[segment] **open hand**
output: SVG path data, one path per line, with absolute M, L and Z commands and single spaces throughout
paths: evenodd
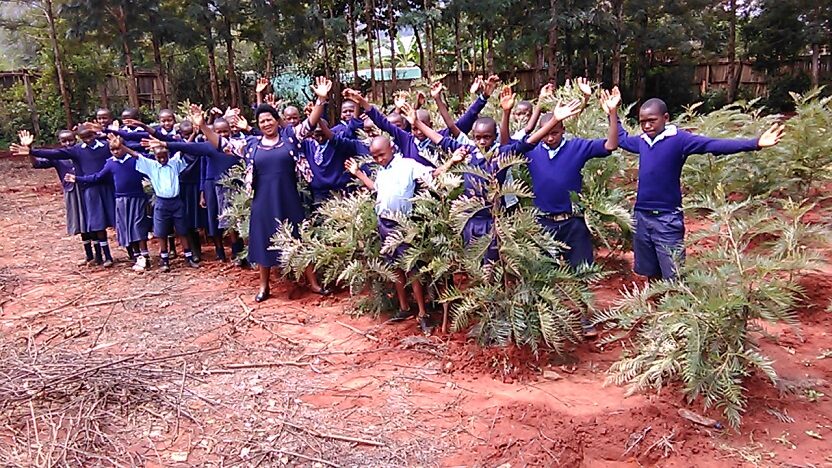
M 74 183 L 76 182 L 76 178 L 75 174 L 70 173 L 66 173 L 68 174 L 65 174 L 64 179 L 65 182 Z
M 779 143 L 784 133 L 785 125 L 780 123 L 775 123 L 764 132 L 760 137 L 758 141 L 758 146 L 761 148 L 766 148 L 771 147 Z
M 104 130 L 102 126 L 96 122 L 84 122 L 82 125 L 88 129 L 93 131 L 97 133 L 101 133 Z M 117 127 L 113 130 L 118 130 L 119 127 Z
M 190 119 L 194 126 L 198 128 L 204 126 L 204 116 L 203 111 L 200 105 L 196 104 L 191 104 L 189 111 L 190 115 Z M 220 110 L 212 107 L 211 111 L 213 114 L 215 109 Z
M 320 76 L 315 78 L 315 84 L 310 87 L 316 95 L 318 97 L 322 100 L 327 100 L 332 87 L 332 81 L 325 77 Z
M 28 156 L 30 153 L 30 146 L 21 145 L 14 143 L 12 143 L 9 148 L 12 154 L 19 156 Z
M 416 111 L 410 103 L 405 102 L 400 108 L 400 111 L 404 116 L 411 126 L 415 125 L 416 119 Z
M 586 78 L 582 77 L 575 78 L 575 83 L 582 93 L 587 97 L 591 96 L 593 93 L 592 88 L 590 82 Z
M 483 77 L 479 74 L 474 80 L 469 90 L 471 94 L 479 94 L 480 91 L 484 88 L 484 84 Z
M 354 176 L 357 174 L 360 169 L 360 167 L 358 163 L 355 159 L 349 159 L 345 162 L 344 166 L 347 171 Z
M 543 100 L 552 97 L 554 94 L 555 88 L 553 84 L 552 83 L 548 83 L 542 87 L 539 94 L 539 99 Z
M 483 93 L 483 95 L 487 98 L 491 96 L 501 81 L 498 75 L 491 75 L 485 82 Z
M 123 145 L 123 141 L 119 135 L 113 134 L 108 134 L 107 137 L 111 151 L 116 151 L 120 150 Z
M 259 94 L 263 93 L 268 87 L 270 83 L 268 79 L 264 77 L 262 77 L 257 80 L 256 85 L 256 93 Z
M 350 100 L 357 103 L 361 108 L 366 108 L 367 102 L 363 95 L 358 91 L 350 88 L 346 88 L 341 92 L 344 99 Z
M 614 87 L 610 92 L 601 88 L 600 95 L 600 101 L 602 108 L 604 112 L 611 115 L 616 112 L 619 105 L 621 101 L 621 96 L 618 87 Z
M 141 140 L 141 146 L 147 148 L 153 151 L 167 147 L 165 142 L 149 136 L 149 138 Z
M 510 86 L 503 86 L 499 95 L 500 103 L 501 108 L 506 112 L 510 112 L 513 107 L 514 107 L 516 94 L 512 92 Z
M 435 100 L 440 98 L 442 93 L 443 92 L 445 88 L 442 82 L 436 82 L 431 85 L 430 92 L 431 97 Z
M 18 136 L 20 140 L 20 144 L 28 147 L 32 145 L 34 140 L 34 136 L 27 130 L 22 130 L 18 132 Z
M 146 126 L 144 123 L 138 120 L 134 119 L 124 119 L 124 124 L 131 127 L 145 128 Z
M 565 104 L 559 102 L 553 112 L 553 117 L 559 121 L 563 121 L 572 116 L 577 115 L 580 111 L 582 106 L 581 104 L 581 100 L 575 99 Z
M 404 105 L 408 103 L 407 99 L 409 98 L 409 94 L 405 91 L 399 91 L 394 97 L 394 106 L 398 109 L 402 109 Z

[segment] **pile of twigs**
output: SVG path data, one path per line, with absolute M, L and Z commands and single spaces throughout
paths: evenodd
M 143 465 L 145 446 L 140 440 L 149 441 L 139 428 L 147 428 L 147 420 L 154 418 L 175 420 L 178 434 L 180 416 L 193 420 L 182 403 L 187 375 L 184 365 L 172 362 L 183 354 L 156 358 L 138 355 L 126 356 L 95 356 L 88 352 L 77 352 L 59 347 L 43 348 L 30 344 L 26 348 L 10 346 L 0 350 L 0 463 L 6 466 L 132 466 Z

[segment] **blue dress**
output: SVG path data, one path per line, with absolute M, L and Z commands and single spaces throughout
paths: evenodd
M 292 127 L 288 126 L 280 131 L 280 141 L 274 146 L 266 146 L 262 144 L 261 137 L 248 137 L 245 150 L 246 158 L 253 167 L 252 182 L 253 196 L 250 220 L 248 261 L 268 268 L 278 265 L 280 252 L 276 250 L 269 250 L 271 243 L 270 239 L 278 229 L 278 221 L 292 223 L 294 233 L 298 236 L 298 224 L 303 221 L 305 215 L 300 195 L 297 189 L 296 161 L 300 154 L 300 145 Z

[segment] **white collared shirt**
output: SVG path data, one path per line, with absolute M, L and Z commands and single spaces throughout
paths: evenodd
M 678 132 L 677 126 L 673 125 L 667 125 L 664 130 L 653 139 L 652 139 L 647 135 L 643 133 L 640 136 L 651 148 L 660 141 L 664 139 L 669 137 L 676 136 Z
M 549 159 L 551 160 L 555 158 L 566 142 L 566 138 L 562 137 L 559 145 L 555 148 L 549 147 L 546 143 L 542 143 L 543 148 L 547 151 Z
M 104 146 L 104 143 L 97 139 L 93 141 L 96 141 L 91 146 L 87 144 L 82 142 L 80 146 L 85 149 L 90 148 L 88 149 L 95 150 Z
M 376 195 L 376 203 L 375 207 L 376 213 L 380 215 L 389 212 L 396 212 L 404 214 L 409 214 L 412 208 L 412 204 L 410 200 L 414 195 L 417 179 L 429 179 L 431 175 L 431 168 L 423 165 L 412 159 L 405 158 L 399 153 L 396 153 L 386 167 L 378 167 L 375 183 Z

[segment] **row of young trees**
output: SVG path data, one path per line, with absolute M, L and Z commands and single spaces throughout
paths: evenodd
M 690 68 L 668 66 L 721 57 L 731 59 L 728 101 L 736 99 L 740 71 L 733 59 L 750 58 L 776 76 L 784 63 L 808 52 L 813 57 L 805 86 L 820 84 L 820 54 L 830 43 L 832 0 L 676 0 L 658 3 L 641 0 L 321 0 L 294 2 L 283 0 L 202 0 L 184 3 L 166 0 L 1 0 L 6 6 L 2 27 L 14 31 L 8 47 L 37 41 L 40 53 L 29 59 L 31 65 L 46 72 L 60 99 L 67 124 L 88 113 L 98 91 L 97 85 L 109 72 L 127 75 L 128 105 L 139 106 L 135 76 L 136 68 L 154 69 L 172 89 L 161 89 L 161 106 L 186 98 L 238 107 L 244 100 L 240 69 L 267 74 L 291 66 L 302 74 L 322 73 L 332 77 L 346 76 L 358 83 L 358 69 L 418 65 L 427 77 L 470 70 L 486 73 L 532 68 L 553 82 L 578 75 L 621 86 L 627 99 L 638 100 L 649 94 L 677 95 L 681 104 L 691 97 L 685 92 L 679 95 L 678 82 L 690 82 Z

